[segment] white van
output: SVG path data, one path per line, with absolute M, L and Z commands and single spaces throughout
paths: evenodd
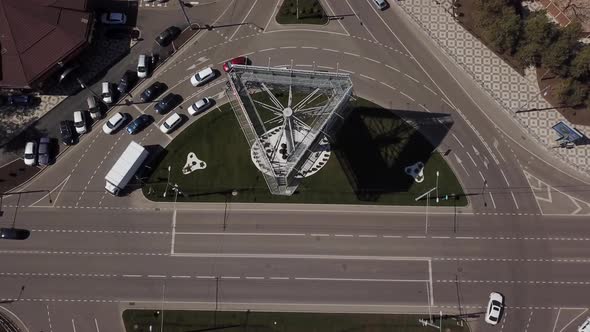
M 75 111 L 73 115 L 74 119 L 74 126 L 78 134 L 83 134 L 87 132 L 87 129 L 86 118 L 83 112 L 81 111 Z
M 137 72 L 137 76 L 140 78 L 146 78 L 148 74 L 148 69 L 147 62 L 146 58 L 147 58 L 145 54 L 140 54 L 138 59 Z
M 112 93 L 111 86 L 109 82 L 103 82 L 102 85 L 102 99 L 106 104 L 110 104 L 113 102 L 113 98 Z
M 386 0 L 373 0 L 374 2 L 380 10 L 385 10 L 388 6 L 388 2 L 387 4 Z

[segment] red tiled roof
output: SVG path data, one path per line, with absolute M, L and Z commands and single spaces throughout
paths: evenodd
M 86 11 L 86 0 L 0 0 L 0 69 L 0 87 L 19 88 L 29 88 L 33 82 L 55 66 L 57 62 L 62 60 L 81 47 L 86 43 L 91 25 L 91 13 Z
M 538 0 L 547 11 L 547 13 L 551 16 L 557 21 L 559 25 L 564 27 L 570 24 L 571 23 L 571 19 L 555 4 L 553 0 Z

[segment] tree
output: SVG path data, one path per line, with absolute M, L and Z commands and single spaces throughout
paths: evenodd
M 575 56 L 572 61 L 570 68 L 570 72 L 573 77 L 580 80 L 590 80 L 590 46 L 584 45 Z
M 491 42 L 498 52 L 503 53 L 507 52 L 514 53 L 517 44 L 520 37 L 521 27 L 521 21 L 520 17 L 512 6 L 504 5 L 501 12 L 500 16 L 496 17 L 495 21 L 488 26 L 485 30 L 485 38 Z
M 573 23 L 562 29 L 557 38 L 549 47 L 546 52 L 542 55 L 543 65 L 553 72 L 562 76 L 566 76 L 568 72 L 568 63 L 574 54 L 579 43 L 578 39 L 581 32 L 581 27 L 578 23 Z
M 520 42 L 517 52 L 518 59 L 525 65 L 533 65 L 537 66 L 541 64 L 542 54 L 554 39 L 557 32 L 555 25 L 549 21 L 544 11 L 532 12 L 525 20 L 523 28 L 523 37 Z
M 562 82 L 558 89 L 558 95 L 560 103 L 567 106 L 579 106 L 584 104 L 589 93 L 590 89 L 587 85 L 580 82 L 576 80 L 571 79 L 567 79 Z

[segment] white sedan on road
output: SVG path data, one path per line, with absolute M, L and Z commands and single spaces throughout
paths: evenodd
M 491 292 L 489 298 L 489 300 L 486 313 L 485 320 L 488 324 L 496 325 L 500 319 L 502 313 L 503 305 L 504 300 L 502 295 L 496 292 Z
M 102 129 L 105 134 L 111 134 L 115 131 L 122 126 L 125 121 L 126 117 L 123 113 L 117 112 L 119 113 L 116 113 L 110 118 L 104 124 Z
M 180 123 L 182 119 L 179 114 L 175 112 L 170 115 L 164 122 L 160 127 L 160 130 L 165 134 L 167 134 L 174 130 Z

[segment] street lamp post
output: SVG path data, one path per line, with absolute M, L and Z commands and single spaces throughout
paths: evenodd
M 414 201 L 418 201 L 423 198 L 426 197 L 426 203 L 427 201 L 426 208 L 426 216 L 425 229 L 425 233 L 429 232 L 428 231 L 428 222 L 429 204 L 429 198 L 431 193 L 437 189 L 435 186 L 434 188 L 432 188 L 423 194 L 414 199 L 416 200 Z
M 162 196 L 163 197 L 165 198 L 167 194 L 168 187 L 170 183 L 170 176 L 171 170 L 171 166 L 168 166 L 168 173 L 166 187 L 164 192 Z

